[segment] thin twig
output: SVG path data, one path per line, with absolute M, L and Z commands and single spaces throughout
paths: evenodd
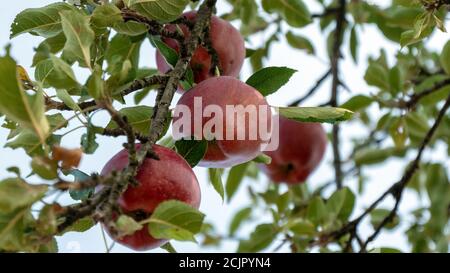
M 331 73 L 331 69 L 330 69 L 319 79 L 318 79 L 314 86 L 305 94 L 302 98 L 298 99 L 290 104 L 291 107 L 300 105 L 302 102 L 306 100 L 316 92 L 323 83 L 328 77 Z

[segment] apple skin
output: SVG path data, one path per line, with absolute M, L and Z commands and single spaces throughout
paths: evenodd
M 283 117 L 279 117 L 279 146 L 277 150 L 264 152 L 273 159 L 270 164 L 259 164 L 261 170 L 267 174 L 274 182 L 278 183 L 297 184 L 305 182 L 308 177 L 317 167 L 320 163 L 325 153 L 327 144 L 327 137 L 325 131 L 320 123 L 303 123 L 287 119 Z
M 196 177 L 190 166 L 182 157 L 172 150 L 162 146 L 157 145 L 153 145 L 153 150 L 158 156 L 160 160 L 146 159 L 139 169 L 135 179 L 140 183 L 134 187 L 130 185 L 118 200 L 119 206 L 125 214 L 131 215 L 137 212 L 150 215 L 161 202 L 169 200 L 178 200 L 186 203 L 196 208 L 199 208 L 201 197 L 200 188 Z M 143 251 L 158 247 L 168 241 L 154 238 L 148 233 L 148 225 L 145 225 L 142 229 L 131 235 L 125 236 L 119 239 L 118 242 L 134 250 Z M 106 175 L 115 170 L 119 171 L 127 167 L 128 163 L 128 151 L 123 149 L 107 162 L 100 174 Z M 135 148 L 140 149 L 141 145 L 137 144 Z
M 216 16 L 212 16 L 211 21 L 210 35 L 212 45 L 218 56 L 219 60 L 219 64 L 222 70 L 222 75 L 237 77 L 239 74 L 245 58 L 246 51 L 244 41 L 238 30 L 233 27 L 230 23 Z M 211 62 L 211 57 L 204 47 L 199 46 L 194 52 L 190 65 L 194 73 L 194 82 L 199 83 L 209 78 L 215 76 L 210 74 Z M 158 69 L 162 74 L 168 72 L 171 68 L 161 54 L 157 50 L 156 55 L 156 61 Z M 179 50 L 178 42 L 173 39 L 164 39 L 164 42 L 170 47 L 174 49 L 178 52 Z M 183 14 L 190 21 L 194 22 L 196 17 L 196 12 L 188 12 Z M 185 25 L 179 24 L 186 38 L 191 34 Z M 165 28 L 170 31 L 176 31 L 176 26 L 170 25 Z
M 264 97 L 257 90 L 233 77 L 227 76 L 216 77 L 210 78 L 198 84 L 181 97 L 177 105 L 184 105 L 188 107 L 191 113 L 191 136 L 182 128 L 181 133 L 181 137 L 191 137 L 194 133 L 194 98 L 202 97 L 202 110 L 209 105 L 215 105 L 222 109 L 224 118 L 222 124 L 223 132 L 218 134 L 222 140 L 218 139 L 208 142 L 208 149 L 203 159 L 199 162 L 198 166 L 213 168 L 228 168 L 252 160 L 261 153 L 262 148 L 270 141 L 262 138 L 258 133 L 256 139 L 251 140 L 249 137 L 249 115 L 241 116 L 245 121 L 245 127 L 238 124 L 237 114 L 231 117 L 226 115 L 226 106 L 242 105 L 244 107 L 251 105 L 258 107 L 265 107 L 267 111 L 267 117 L 262 117 L 258 113 L 256 122 L 264 122 L 269 130 L 271 130 L 272 120 L 271 109 Z M 226 140 L 227 132 L 227 123 L 232 122 L 234 117 L 234 124 L 233 131 L 234 138 L 230 140 Z M 206 138 L 203 131 L 205 124 L 214 117 L 203 117 L 201 125 L 202 130 L 201 135 L 194 136 L 201 139 Z M 241 140 L 237 140 L 237 128 L 240 126 L 245 129 L 245 138 Z M 174 123 L 183 118 L 183 114 L 174 118 Z

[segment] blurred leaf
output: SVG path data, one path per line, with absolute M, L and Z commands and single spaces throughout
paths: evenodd
M 441 53 L 440 57 L 440 61 L 441 65 L 447 74 L 450 75 L 450 41 L 448 41 L 445 45 Z
M 413 30 L 409 30 L 402 33 L 400 43 L 402 47 L 417 43 L 426 37 L 431 34 L 435 23 L 432 19 L 432 12 L 423 12 L 415 21 Z
M 247 253 L 260 251 L 268 247 L 272 243 L 275 238 L 277 234 L 277 227 L 272 224 L 262 224 L 257 226 L 254 232 L 252 232 L 249 239 L 240 242 L 239 246 L 237 251 L 241 253 L 243 252 Z
M 381 163 L 392 157 L 403 157 L 407 151 L 405 149 L 389 148 L 364 148 L 356 152 L 354 156 L 354 160 L 357 165 L 369 165 Z
M 224 188 L 223 183 L 221 178 L 223 171 L 223 169 L 208 168 L 209 176 L 209 178 L 211 183 L 218 194 L 221 196 L 222 200 L 224 200 Z
M 326 207 L 329 214 L 334 218 L 338 218 L 345 221 L 349 218 L 353 210 L 355 202 L 355 196 L 351 190 L 347 187 L 339 190 L 333 193 L 326 203 Z
M 46 157 L 38 156 L 37 156 L 32 159 L 31 166 L 34 173 L 47 180 L 57 179 L 57 162 L 54 161 Z
M 120 215 L 116 222 L 116 227 L 118 232 L 123 236 L 131 235 L 140 230 L 144 227 L 144 226 L 137 222 L 132 218 L 126 215 L 122 214 L 123 215 Z
M 392 211 L 385 209 L 375 209 L 370 213 L 371 219 L 371 223 L 374 228 L 377 228 L 381 223 L 389 214 Z M 399 220 L 398 216 L 395 216 L 393 220 L 384 227 L 388 229 L 392 229 L 394 228 L 399 224 Z
M 154 237 L 160 239 L 164 238 L 169 239 L 173 239 L 183 241 L 195 241 L 194 235 L 200 231 L 205 215 L 194 208 L 182 202 L 173 200 L 171 201 L 166 201 L 159 204 L 151 216 L 148 226 L 150 234 Z
M 161 248 L 165 250 L 169 253 L 177 253 L 176 249 L 174 248 L 170 242 L 168 242 L 166 243 L 159 248 Z
M 4 57 L 0 57 L 0 85 L 0 113 L 2 113 L 10 119 L 18 123 L 23 127 L 32 130 L 38 137 L 43 144 L 49 132 L 49 125 L 44 113 L 45 109 L 44 98 L 41 90 L 30 96 L 24 89 L 23 91 L 22 85 L 19 81 L 15 61 L 8 55 Z
M 250 217 L 252 212 L 252 208 L 251 207 L 247 207 L 240 210 L 235 214 L 230 223 L 229 230 L 229 235 L 232 236 L 236 233 L 236 232 L 247 219 L 248 221 Z
M 350 33 L 350 52 L 353 59 L 356 64 L 358 60 L 358 58 L 357 54 L 358 52 L 358 44 L 359 44 L 357 35 L 356 28 L 357 27 L 353 26 Z
M 286 33 L 286 38 L 289 45 L 294 48 L 304 50 L 309 54 L 315 54 L 315 50 L 313 45 L 308 38 L 304 37 L 305 36 L 296 35 L 290 31 Z
M 307 219 L 309 220 L 317 226 L 323 224 L 326 220 L 328 216 L 327 208 L 321 197 L 314 197 L 309 203 L 307 211 Z
M 372 104 L 373 100 L 372 98 L 364 95 L 355 95 L 339 107 L 355 112 L 362 110 L 366 108 Z
M 354 113 L 346 109 L 341 108 L 325 107 L 279 107 L 279 114 L 284 117 L 290 119 L 300 122 L 314 122 L 329 123 L 333 123 L 350 119 Z
M 0 214 L 7 214 L 11 213 L 16 210 L 28 207 L 40 199 L 44 196 L 48 189 L 48 185 L 35 185 L 29 184 L 19 178 L 11 178 L 0 181 Z
M 91 218 L 87 217 L 77 220 L 76 222 L 59 234 L 60 235 L 61 235 L 68 232 L 85 232 L 93 227 L 96 223 Z
M 226 183 L 226 187 L 225 190 L 228 201 L 229 203 L 236 192 L 244 177 L 248 166 L 249 166 L 249 163 L 244 163 L 239 165 L 238 165 L 231 168 L 228 175 Z
M 307 235 L 313 235 L 316 233 L 316 229 L 314 225 L 314 224 L 307 220 L 303 219 L 297 219 L 293 220 L 288 224 L 289 228 L 289 230 L 293 232 L 294 234 L 298 236 Z
M 367 69 L 364 79 L 366 80 L 367 84 L 381 88 L 383 90 L 389 90 L 389 87 L 388 72 L 383 66 L 378 63 L 372 62 Z
M 175 146 L 178 153 L 188 162 L 191 167 L 194 167 L 202 160 L 206 153 L 208 147 L 208 143 L 205 139 L 201 140 L 188 140 L 182 139 L 175 142 Z

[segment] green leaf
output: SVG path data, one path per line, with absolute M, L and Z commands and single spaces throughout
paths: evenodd
M 352 118 L 353 112 L 346 109 L 341 108 L 327 107 L 279 107 L 278 111 L 280 115 L 286 118 L 301 122 L 310 122 L 333 123 L 348 120 Z
M 30 208 L 29 207 L 7 214 L 0 213 L 0 249 L 7 252 L 9 251 L 14 252 L 29 252 L 36 251 L 34 243 L 30 241 L 29 235 L 29 231 L 31 227 L 35 222 L 31 214 Z
M 371 223 L 374 228 L 377 228 L 385 218 L 389 215 L 391 211 L 387 209 L 383 209 L 379 208 L 381 209 L 375 209 L 370 213 L 371 219 Z M 384 227 L 388 229 L 392 229 L 394 228 L 399 224 L 399 220 L 398 216 L 395 216 L 393 220 Z
M 249 163 L 245 163 L 238 165 L 231 168 L 228 175 L 226 183 L 226 188 L 225 188 L 228 201 L 231 201 L 232 197 L 233 197 L 242 181 L 245 176 L 246 171 L 249 165 Z
M 80 143 L 83 149 L 83 152 L 87 154 L 91 154 L 95 153 L 95 152 L 99 146 L 99 145 L 96 141 L 96 137 L 97 127 L 93 126 L 91 122 L 91 120 L 89 117 L 88 121 L 88 125 L 86 129 L 86 133 L 81 136 L 81 143 Z M 102 130 L 104 129 L 99 129 Z
M 27 154 L 32 156 L 40 154 L 43 152 L 41 143 L 39 139 L 32 131 L 28 130 L 24 130 L 16 137 L 11 141 L 5 144 L 5 147 L 8 147 L 13 149 L 22 148 L 26 151 Z
M 23 90 L 22 85 L 18 78 L 15 61 L 9 56 L 0 57 L 0 109 L 0 113 L 4 114 L 9 119 L 18 123 L 23 127 L 32 130 L 38 137 L 43 144 L 49 132 L 49 125 L 44 113 L 45 113 L 45 105 L 42 90 L 33 95 L 29 95 Z
M 294 234 L 298 236 L 305 235 L 313 235 L 316 233 L 316 229 L 313 223 L 307 220 L 303 219 L 296 219 L 288 223 L 289 230 L 291 230 Z
M 248 25 L 256 16 L 258 11 L 258 7 L 255 1 L 253 0 L 243 0 L 239 3 L 240 5 L 240 17 L 242 21 L 245 25 Z
M 401 157 L 405 155 L 406 151 L 405 149 L 389 148 L 382 148 L 384 149 L 376 148 L 366 148 L 359 150 L 355 153 L 354 158 L 355 164 L 359 166 L 362 165 L 370 165 L 377 164 L 383 162 L 391 157 Z
M 70 197 L 74 200 L 79 200 L 83 201 L 87 199 L 93 195 L 95 190 L 94 188 L 84 188 L 86 189 L 74 190 L 73 189 L 69 190 Z M 91 177 L 87 174 L 79 170 L 75 169 L 74 169 L 69 172 L 69 174 L 75 177 L 74 182 L 81 182 L 87 180 L 89 180 Z
M 433 12 L 424 12 L 416 18 L 413 29 L 406 31 L 401 34 L 401 38 L 400 43 L 402 47 L 414 44 L 420 41 L 432 33 L 435 22 L 432 18 L 433 18 Z
M 205 139 L 201 140 L 188 140 L 182 139 L 175 142 L 175 146 L 178 153 L 188 162 L 191 167 L 195 167 L 203 158 L 206 153 L 208 145 L 208 143 Z
M 253 74 L 245 83 L 253 87 L 259 91 L 264 96 L 270 95 L 275 92 L 284 85 L 288 82 L 291 76 L 297 71 L 286 67 L 268 67 L 260 70 Z
M 71 89 L 80 87 L 77 81 L 74 73 L 70 65 L 65 62 L 61 59 L 53 55 L 50 55 L 50 59 L 44 60 L 38 63 L 36 67 L 35 74 L 35 79 L 43 84 L 44 87 L 54 87 L 58 89 L 64 89 L 70 92 Z
M 64 33 L 61 33 L 53 37 L 48 38 L 41 42 L 37 48 L 35 49 L 36 53 L 33 58 L 33 60 L 32 67 L 36 66 L 39 62 L 47 59 L 50 58 L 50 53 L 55 54 L 61 51 L 64 47 L 66 40 Z
M 309 203 L 307 211 L 307 219 L 309 220 L 317 226 L 324 223 L 328 216 L 327 209 L 324 202 L 323 202 L 322 198 L 318 197 L 314 197 Z
M 229 230 L 230 237 L 231 236 L 233 236 L 242 224 L 244 221 L 249 220 L 250 217 L 252 212 L 252 208 L 251 207 L 247 207 L 238 211 L 234 216 L 230 223 Z
M 119 23 L 123 23 L 123 19 L 122 18 L 120 9 L 115 6 L 114 4 L 106 3 L 107 4 L 100 5 L 95 8 L 91 16 L 90 20 L 95 29 L 97 29 L 101 31 L 105 30 L 107 27 L 112 27 Z
M 347 186 L 333 193 L 326 203 L 326 208 L 328 212 L 334 219 L 338 218 L 346 221 L 351 214 L 353 210 L 355 202 L 355 196 L 351 190 Z
M 34 173 L 47 180 L 57 179 L 57 162 L 50 159 L 46 157 L 38 156 L 37 156 L 32 159 L 31 166 Z
M 441 53 L 440 58 L 440 62 L 442 67 L 449 76 L 450 74 L 450 41 L 448 41 L 445 45 Z
M 11 26 L 10 39 L 20 34 L 29 32 L 32 34 L 39 35 L 46 38 L 55 36 L 61 32 L 61 19 L 59 15 L 60 11 L 71 10 L 75 10 L 74 6 L 64 3 L 55 3 L 39 8 L 33 8 L 27 9 L 18 14 Z
M 156 20 L 163 23 L 169 22 L 174 20 L 178 18 L 182 13 L 188 4 L 190 0 L 128 0 L 124 1 L 126 5 L 134 10 L 150 19 Z
M 116 227 L 118 232 L 123 236 L 131 235 L 140 230 L 143 228 L 143 225 L 137 222 L 132 218 L 126 215 L 121 214 L 116 222 Z
M 144 136 L 148 135 L 151 123 L 151 118 L 153 114 L 153 108 L 148 106 L 136 106 L 132 107 L 123 108 L 118 111 L 127 118 L 128 122 L 133 128 L 135 130 Z M 117 124 L 111 119 L 106 128 L 109 129 L 113 129 L 118 128 Z
M 174 49 L 170 47 L 159 38 L 152 36 L 150 36 L 150 40 L 151 42 L 156 48 L 164 58 L 169 65 L 173 68 L 176 64 L 178 62 L 178 58 L 179 58 L 178 54 Z
M 124 22 L 116 23 L 113 28 L 118 33 L 130 36 L 137 36 L 146 33 L 148 30 L 146 25 L 138 22 L 132 21 L 127 21 L 129 22 Z
M 105 86 L 104 82 L 102 78 L 103 76 L 103 72 L 100 66 L 96 65 L 93 72 L 92 73 L 87 82 L 87 87 L 89 95 L 91 95 L 92 98 L 97 99 L 103 98 L 105 95 Z
M 0 182 L 0 214 L 7 214 L 11 213 L 16 210 L 28 207 L 40 199 L 44 196 L 48 189 L 48 185 L 35 185 L 29 184 L 19 178 L 10 178 L 4 180 Z
M 302 0 L 274 0 L 274 2 L 279 2 L 277 9 L 281 7 L 282 15 L 286 21 L 290 26 L 297 27 L 302 27 L 312 22 L 311 16 L 309 11 L 307 7 Z
M 209 178 L 211 183 L 218 194 L 221 196 L 222 200 L 224 200 L 224 188 L 223 183 L 221 178 L 222 172 L 223 174 L 223 169 L 208 168 L 209 176 Z
M 351 98 L 346 102 L 339 107 L 346 109 L 347 109 L 351 111 L 356 112 L 364 109 L 368 107 L 374 100 L 370 97 L 363 95 L 356 95 Z
M 67 40 L 64 47 L 64 53 L 70 58 L 74 60 L 79 62 L 80 66 L 85 67 L 91 68 L 91 61 L 90 48 L 94 41 L 95 35 L 89 24 L 89 16 L 84 15 L 77 11 L 64 11 L 60 13 L 61 19 L 62 28 Z
M 355 26 L 353 26 L 351 30 L 350 37 L 350 52 L 353 59 L 355 63 L 357 63 L 358 55 L 357 56 L 358 50 L 358 41 L 357 34 Z
M 370 85 L 378 87 L 383 90 L 389 90 L 389 79 L 388 72 L 382 65 L 378 63 L 372 62 L 369 66 L 364 77 L 365 81 Z
M 46 205 L 41 209 L 37 223 L 36 229 L 40 235 L 49 236 L 50 236 L 56 233 L 58 224 L 57 221 L 57 212 L 61 207 L 57 204 L 49 204 L 51 205 Z
M 139 62 L 139 54 L 141 42 L 133 42 L 128 36 L 121 34 L 116 34 L 111 40 L 105 53 L 105 58 L 108 64 L 107 71 L 113 75 L 119 73 L 123 70 L 124 63 L 128 60 L 131 62 L 131 67 L 137 67 Z
M 169 253 L 177 253 L 176 249 L 174 248 L 170 242 L 168 242 L 166 243 L 159 248 L 166 250 Z
M 195 241 L 194 235 L 200 231 L 205 215 L 196 209 L 182 202 L 173 200 L 160 203 L 151 216 L 148 226 L 150 234 L 154 237 L 160 239 L 164 238 L 167 239 L 173 239 L 183 241 Z
M 96 224 L 95 221 L 88 217 L 86 217 L 78 220 L 73 224 L 69 227 L 64 230 L 60 235 L 61 235 L 68 232 L 85 232 L 90 229 Z
M 262 224 L 257 226 L 254 232 L 253 231 L 248 240 L 241 241 L 238 248 L 238 252 L 242 253 L 243 252 L 247 253 L 260 251 L 268 247 L 272 243 L 275 238 L 277 234 L 277 227 L 272 224 Z
M 289 45 L 294 48 L 304 50 L 309 54 L 315 54 L 315 50 L 313 45 L 308 38 L 305 37 L 300 35 L 296 35 L 290 31 L 286 33 L 286 38 Z
M 256 163 L 269 164 L 272 162 L 272 158 L 269 156 L 265 154 L 261 154 L 259 155 L 255 158 L 252 161 Z
M 80 111 L 82 111 L 78 104 L 75 102 L 68 92 L 64 89 L 57 89 L 56 92 L 56 96 L 70 108 L 76 111 L 82 112 Z

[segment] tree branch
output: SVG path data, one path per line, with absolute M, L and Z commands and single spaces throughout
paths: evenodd
M 115 174 L 110 175 L 112 178 L 111 186 L 105 187 L 91 198 L 76 207 L 83 209 L 83 213 L 75 213 L 70 208 L 65 215 L 65 219 L 58 229 L 62 230 L 69 226 L 81 217 L 92 216 L 97 220 L 107 220 L 106 224 L 114 229 L 114 223 L 112 223 L 112 211 L 116 208 L 118 199 L 126 189 L 129 183 L 132 183 L 139 167 L 144 161 L 149 156 L 157 159 L 157 155 L 153 154 L 152 147 L 160 137 L 164 127 L 170 104 L 176 91 L 180 81 L 185 74 L 194 52 L 204 38 L 209 25 L 213 9 L 217 0 L 205 0 L 199 9 L 196 22 L 190 36 L 186 42 L 186 52 L 182 51 L 179 59 L 173 70 L 167 74 L 167 81 L 164 82 L 164 88 L 159 88 L 151 124 L 148 140 L 138 152 L 134 147 L 134 143 L 136 136 L 133 130 L 119 112 L 114 109 L 108 100 L 101 105 L 111 114 L 112 119 L 116 122 L 126 135 L 128 141 L 127 146 L 130 161 L 127 168 Z M 137 83 L 135 87 L 140 87 L 144 84 Z M 145 86 L 149 82 L 144 82 Z
M 323 83 L 328 77 L 331 73 L 331 69 L 329 69 L 321 78 L 317 80 L 316 84 L 302 97 L 291 103 L 289 106 L 292 107 L 300 105 L 302 102 L 306 100 L 316 92 Z
M 443 119 L 447 111 L 450 107 L 450 95 L 439 113 L 433 125 L 424 138 L 420 146 L 415 159 L 409 166 L 400 180 L 394 184 L 378 198 L 358 217 L 342 227 L 342 228 L 329 234 L 324 236 L 328 242 L 331 241 L 336 240 L 356 229 L 360 222 L 376 208 L 384 199 L 390 195 L 393 195 L 396 201 L 393 209 L 390 213 L 380 224 L 375 231 L 363 244 L 361 248 L 361 252 L 364 252 L 368 244 L 375 239 L 383 227 L 391 221 L 395 216 L 400 203 L 403 191 L 419 167 L 420 162 L 424 151 L 430 142 Z
M 338 89 L 340 84 L 339 73 L 339 60 L 341 56 L 340 48 L 342 43 L 342 38 L 344 30 L 346 9 L 346 0 L 339 0 L 339 4 L 338 9 L 336 13 L 336 25 L 331 62 L 332 86 L 330 104 L 333 108 L 338 106 Z M 338 124 L 334 124 L 332 130 L 332 141 L 334 160 L 333 162 L 335 171 L 335 177 L 337 189 L 342 187 L 342 168 L 341 164 L 340 143 L 339 133 L 340 127 Z

